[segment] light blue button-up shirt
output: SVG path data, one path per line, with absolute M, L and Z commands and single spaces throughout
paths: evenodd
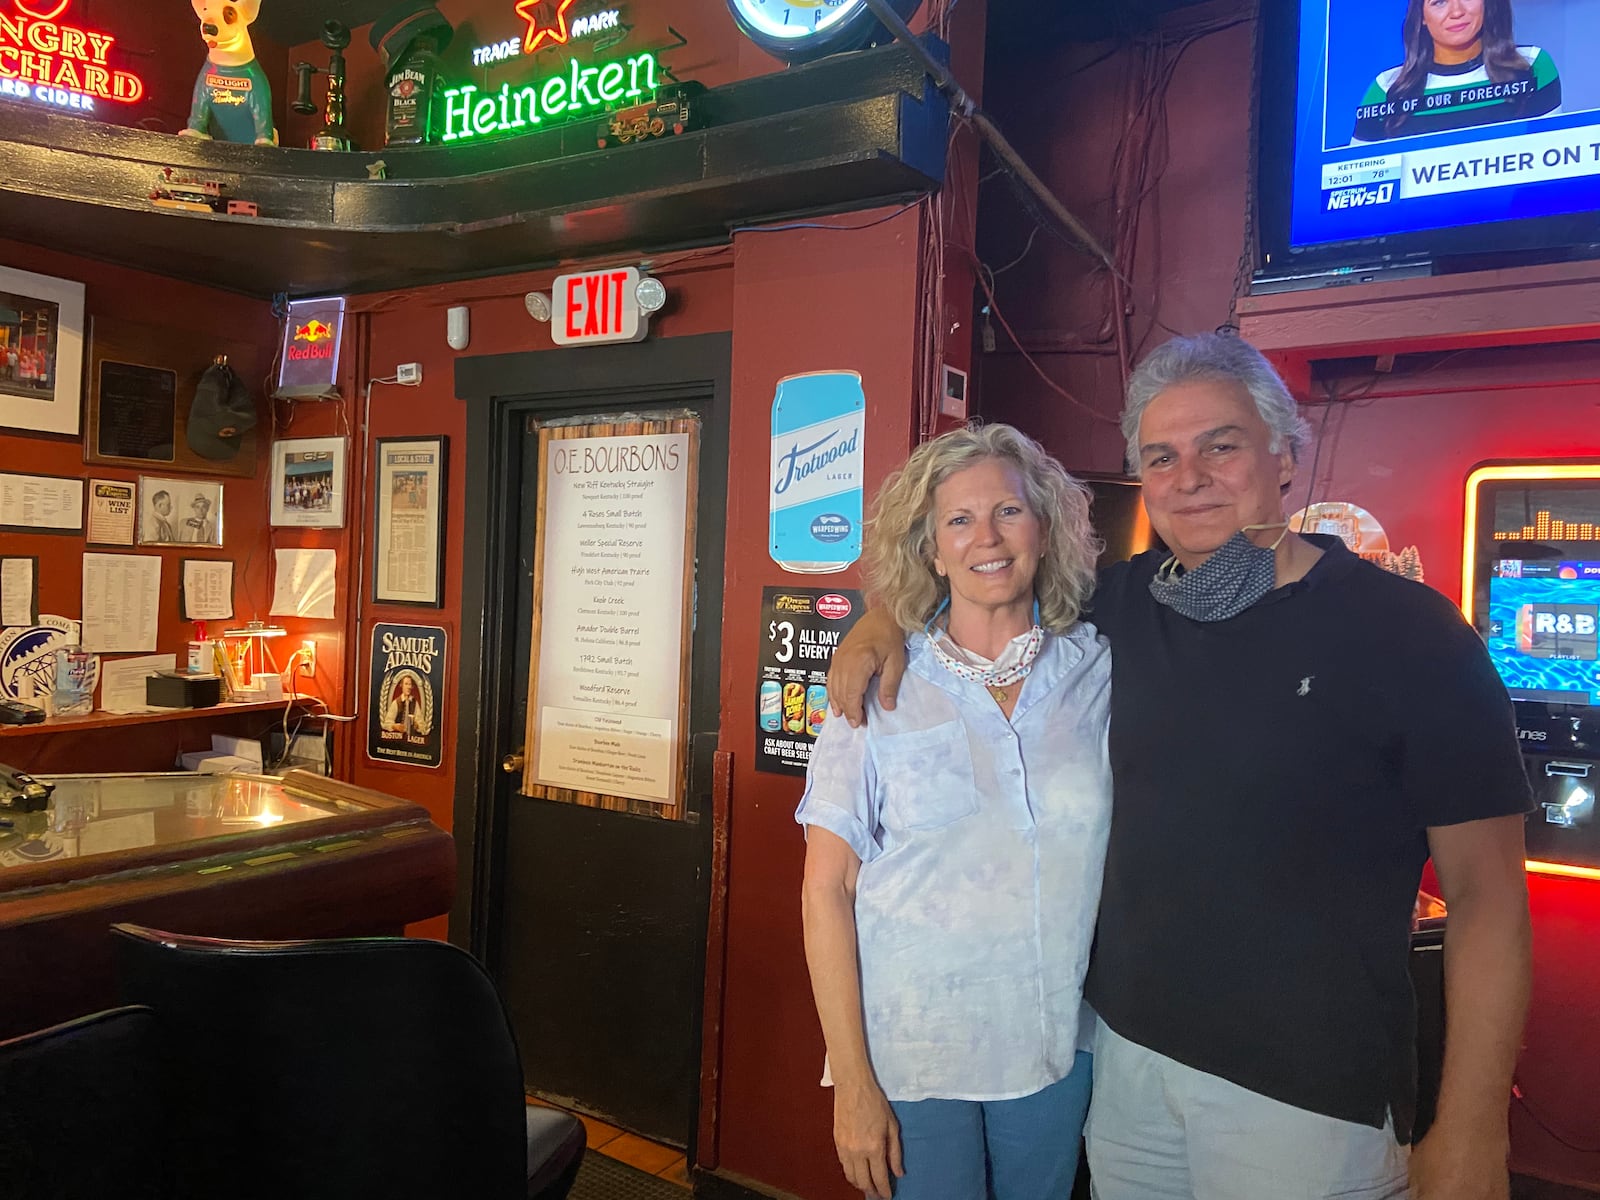
M 866 726 L 854 730 L 843 719 L 827 719 L 814 748 L 797 822 L 823 827 L 843 839 L 861 859 L 855 907 L 866 1041 L 877 1080 L 890 1100 L 1000 1100 L 1029 1095 L 1069 1075 L 1078 1048 L 1083 984 L 1096 919 L 1111 812 L 1111 784 L 1107 745 L 1111 651 L 1092 625 L 1080 623 L 1063 635 L 1047 637 L 1009 721 L 982 685 L 958 677 L 938 663 L 925 634 L 910 639 L 908 668 L 895 711 L 884 711 L 870 693 Z

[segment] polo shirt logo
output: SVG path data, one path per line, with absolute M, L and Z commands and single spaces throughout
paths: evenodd
M 1315 676 L 1309 676 L 1301 679 L 1297 690 L 1297 696 L 1303 697 L 1309 695 L 1311 690 L 1311 683 Z

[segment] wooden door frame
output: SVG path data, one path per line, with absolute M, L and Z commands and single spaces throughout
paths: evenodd
M 500 863 L 496 860 L 504 814 L 498 799 L 501 771 L 493 748 L 519 739 L 508 680 L 514 676 L 516 590 L 521 580 L 516 560 L 514 508 L 496 505 L 497 498 L 522 494 L 522 463 L 514 423 L 539 414 L 568 411 L 588 392 L 604 398 L 602 408 L 626 409 L 632 391 L 653 409 L 672 404 L 674 392 L 704 409 L 699 505 L 701 529 L 718 531 L 715 539 L 698 538 L 696 628 L 717 628 L 716 637 L 696 638 L 697 659 L 691 673 L 691 722 L 704 697 L 718 711 L 726 517 L 726 484 L 731 406 L 731 331 L 612 346 L 536 351 L 458 358 L 455 365 L 455 395 L 467 404 L 462 603 L 457 714 L 456 789 L 452 816 L 458 866 L 456 898 L 449 916 L 449 938 L 495 968 L 490 923 Z M 691 740 L 690 784 L 685 807 L 711 794 L 715 735 Z M 701 808 L 710 823 L 709 799 Z

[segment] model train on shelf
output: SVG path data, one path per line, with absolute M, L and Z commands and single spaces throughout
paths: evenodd
M 179 176 L 170 168 L 164 168 L 159 181 L 149 194 L 150 202 L 159 207 L 198 212 L 224 213 L 231 215 L 254 217 L 260 215 L 256 202 L 225 198 L 223 194 L 226 186 L 218 181 Z
M 670 131 L 674 136 L 694 127 L 694 121 L 699 115 L 698 95 L 705 90 L 700 84 L 684 83 L 672 87 L 662 88 L 652 100 L 609 113 L 600 127 L 597 138 L 597 146 L 603 150 L 613 143 L 622 144 L 665 136 Z

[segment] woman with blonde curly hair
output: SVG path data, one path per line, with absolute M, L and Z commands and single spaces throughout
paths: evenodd
M 882 488 L 865 535 L 868 586 L 906 635 L 909 666 L 894 710 L 883 710 L 869 693 L 869 720 L 860 728 L 830 718 L 816 742 L 797 819 L 807 830 L 803 915 L 806 951 L 834 1089 L 834 1140 L 848 1180 L 868 1196 L 909 1200 L 1066 1200 L 1072 1189 L 1092 1070 L 1082 997 L 1110 820 L 1110 777 L 1106 746 L 1111 661 L 1105 641 L 1078 616 L 1092 590 L 1098 545 L 1088 522 L 1088 493 L 1033 441 L 1005 424 L 950 432 L 919 447 Z

